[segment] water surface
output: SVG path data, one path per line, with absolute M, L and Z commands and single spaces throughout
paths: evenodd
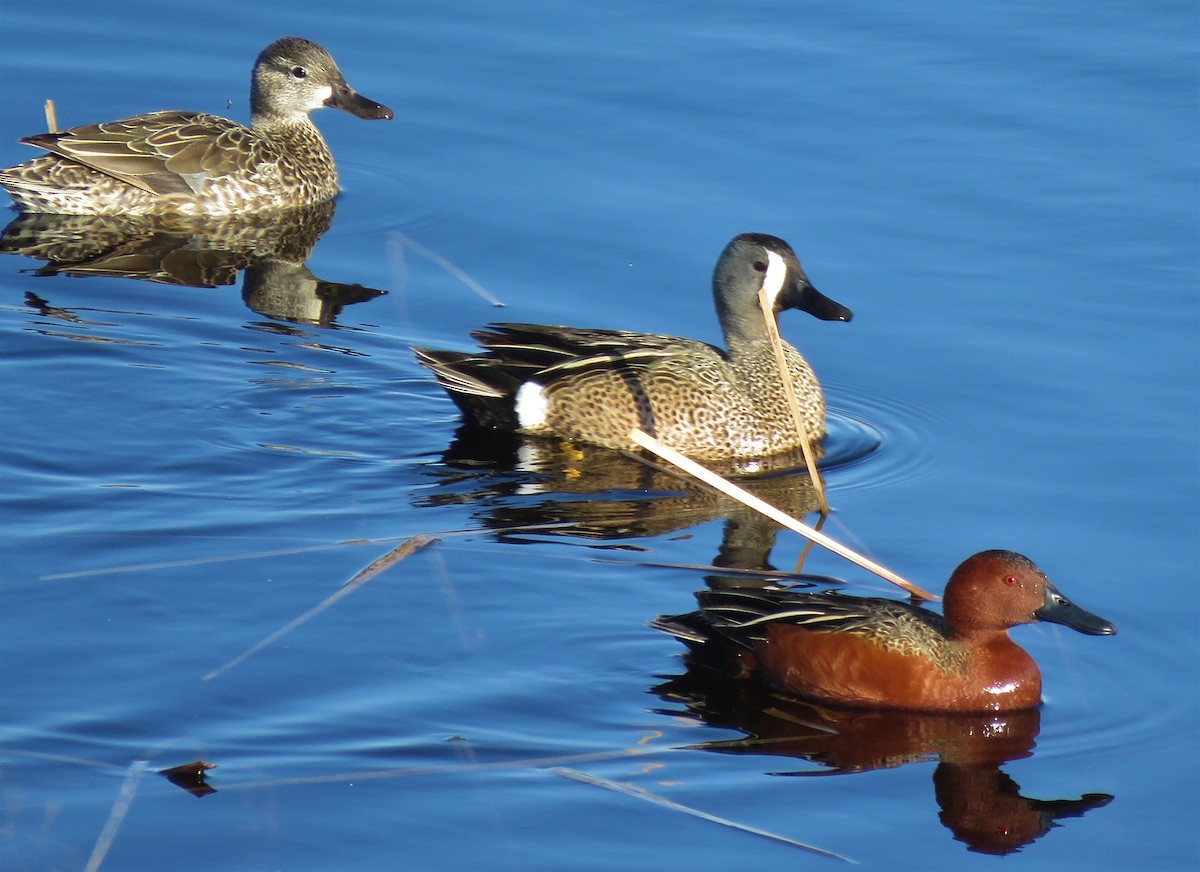
M 969 869 L 993 863 L 955 810 L 954 797 L 987 797 L 998 830 L 1032 826 L 1010 861 L 1028 869 L 1184 868 L 1195 861 L 1198 468 L 1196 8 L 1175 2 L 1128 10 L 1080 4 L 925 4 L 919 13 L 766 0 L 732 7 L 671 3 L 552 4 L 215 4 L 184 19 L 145 3 L 114 10 L 71 1 L 55 6 L 52 40 L 41 8 L 9 6 L 0 14 L 0 161 L 33 156 L 14 139 L 43 129 L 41 101 L 53 96 L 64 125 L 178 105 L 244 118 L 250 61 L 274 37 L 294 32 L 329 46 L 355 88 L 397 110 L 390 125 L 323 111 L 318 118 L 340 163 L 344 194 L 307 258 L 234 273 L 232 283 L 201 288 L 108 275 L 35 275 L 40 259 L 0 258 L 3 583 L 0 865 L 7 870 L 83 869 L 125 784 L 133 793 L 103 862 L 111 869 L 584 869 L 836 867 L 837 861 L 556 773 L 561 766 L 883 868 Z M 453 407 L 411 357 L 411 343 L 468 348 L 467 331 L 497 319 L 629 328 L 719 340 L 707 293 L 713 260 L 733 234 L 768 231 L 792 242 L 817 287 L 856 311 L 849 326 L 785 314 L 782 328 L 818 369 L 835 418 L 833 447 L 850 455 L 828 470 L 833 534 L 933 590 L 968 553 L 998 546 L 1029 553 L 1069 596 L 1118 624 L 1118 637 L 1094 640 L 1048 624 L 1015 631 L 1042 666 L 1047 702 L 1033 717 L 978 728 L 1004 742 L 888 748 L 895 766 L 827 777 L 803 734 L 770 732 L 813 715 L 686 672 L 677 643 L 645 626 L 655 615 L 689 609 L 703 571 L 724 545 L 761 558 L 765 531 L 724 519 L 725 508 L 632 473 L 572 480 L 447 457 L 458 425 Z M 418 533 L 442 537 L 261 647 L 402 541 Z M 217 763 L 199 800 L 155 773 L 195 759 Z M 867 593 L 884 585 L 820 552 L 805 567 Z M 801 543 L 781 535 L 768 560 L 790 568 Z M 541 532 L 499 532 L 541 518 L 564 526 Z M 888 735 L 946 726 L 889 722 Z M 464 281 L 463 274 L 507 304 L 499 310 Z

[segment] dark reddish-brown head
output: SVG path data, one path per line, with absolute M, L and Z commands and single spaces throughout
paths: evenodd
M 1075 605 L 1062 595 L 1031 560 L 1012 551 L 991 550 L 978 553 L 964 561 L 952 574 L 944 593 L 944 613 L 949 634 L 955 638 L 1004 630 L 1020 624 L 1042 621 L 1059 623 L 1089 635 L 1114 635 L 1116 630 L 1112 623 Z

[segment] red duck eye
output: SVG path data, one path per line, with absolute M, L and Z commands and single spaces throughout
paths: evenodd
M 1008 586 L 1014 586 L 1018 583 L 1018 579 L 1014 575 L 1009 575 L 1004 578 L 1004 583 Z

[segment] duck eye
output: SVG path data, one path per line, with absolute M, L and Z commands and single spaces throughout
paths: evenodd
M 762 261 L 754 261 L 753 267 L 756 271 L 761 272 L 765 272 L 767 269 L 767 264 Z
M 303 79 L 307 77 L 307 72 L 305 68 L 301 66 L 296 66 L 291 69 L 291 73 L 295 79 Z
M 1015 576 L 1009 575 L 1004 578 L 1004 583 L 1008 586 L 1015 586 L 1019 580 Z

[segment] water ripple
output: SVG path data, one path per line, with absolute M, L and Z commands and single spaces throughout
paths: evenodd
M 930 410 L 890 397 L 879 397 L 857 388 L 853 390 L 834 390 L 839 402 L 828 409 L 825 470 L 839 489 L 879 488 L 926 478 L 930 475 L 938 457 L 936 433 L 945 429 Z
M 377 160 L 363 159 L 363 154 L 356 154 L 339 160 L 339 172 L 344 189 L 339 199 L 340 206 L 334 231 L 339 234 L 356 234 L 403 229 L 408 230 L 433 224 L 445 218 L 446 212 L 430 206 L 438 200 L 424 181 L 383 158 L 384 154 L 371 152 Z M 354 208 L 344 208 L 353 201 Z M 381 196 L 379 191 L 388 191 L 387 195 Z

